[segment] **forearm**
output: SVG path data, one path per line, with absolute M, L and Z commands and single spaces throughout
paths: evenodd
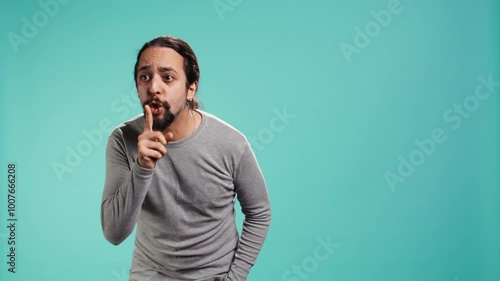
M 117 245 L 124 241 L 130 234 L 133 230 L 140 212 L 142 204 L 147 193 L 152 173 L 152 171 L 142 168 L 136 163 L 125 178 L 122 184 L 118 186 L 105 186 L 105 190 L 116 190 L 116 192 L 106 197 L 103 196 L 101 208 L 101 221 L 104 235 L 110 243 Z
M 243 228 L 234 260 L 232 264 L 227 279 L 233 281 L 240 281 L 247 280 L 247 277 L 251 268 L 255 262 L 257 257 L 260 252 L 266 238 L 271 220 L 271 211 L 268 203 L 261 211 L 255 214 L 250 214 L 246 215 L 243 224 Z
M 101 223 L 105 238 L 113 244 L 117 245 L 124 241 L 130 234 L 133 230 L 138 218 L 142 204 L 149 188 L 154 171 L 151 169 L 142 168 L 138 163 L 131 160 L 128 155 L 128 150 L 123 137 L 120 131 L 116 130 L 109 136 L 106 152 L 106 176 L 101 207 Z

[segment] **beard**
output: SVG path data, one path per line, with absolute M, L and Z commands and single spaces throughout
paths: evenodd
M 170 104 L 166 101 L 162 101 L 157 97 L 154 98 L 147 101 L 143 103 L 143 109 L 147 103 L 150 107 L 162 107 L 163 109 L 163 117 L 157 118 L 156 119 L 153 115 L 153 130 L 156 131 L 164 131 L 167 127 L 171 125 L 175 118 L 180 112 L 180 110 L 177 114 L 173 114 L 170 110 Z

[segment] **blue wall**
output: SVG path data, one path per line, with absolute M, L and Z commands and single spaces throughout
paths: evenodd
M 220 117 L 248 135 L 267 181 L 273 209 L 273 221 L 266 243 L 248 280 L 391 281 L 500 280 L 500 250 L 497 117 L 500 90 L 499 45 L 499 4 L 494 1 L 409 0 L 267 1 L 260 0 L 152 1 L 2 0 L 0 52 L 2 70 L 0 80 L 1 173 L 6 180 L 9 162 L 16 164 L 15 214 L 9 217 L 7 188 L 0 188 L 0 232 L 0 280 L 79 281 L 125 281 L 131 261 L 133 235 L 117 248 L 103 239 L 100 223 L 100 202 L 104 180 L 106 140 L 111 128 L 141 112 L 132 76 L 136 53 L 143 43 L 159 35 L 176 35 L 189 43 L 198 55 L 201 71 L 199 94 L 203 109 Z M 10 256 L 8 218 L 16 219 L 16 274 L 8 272 Z

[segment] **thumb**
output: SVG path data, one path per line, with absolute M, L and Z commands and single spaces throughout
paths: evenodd
M 167 142 L 172 140 L 173 138 L 173 134 L 172 132 L 168 132 L 164 135 Z

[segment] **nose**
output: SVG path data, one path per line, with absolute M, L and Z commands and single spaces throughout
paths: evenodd
M 160 94 L 161 90 L 161 82 L 156 74 L 151 78 L 148 90 L 149 94 L 154 97 L 155 96 Z

